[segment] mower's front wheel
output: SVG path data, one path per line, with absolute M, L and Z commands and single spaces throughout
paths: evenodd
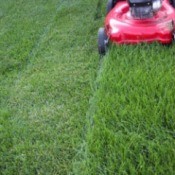
M 106 9 L 106 14 L 108 14 L 113 8 L 115 6 L 117 2 L 117 0 L 108 0 L 108 1 Z
M 100 28 L 98 32 L 98 51 L 100 55 L 101 56 L 105 55 L 107 50 L 108 38 L 107 36 L 104 28 Z
M 170 2 L 173 8 L 175 8 L 175 0 L 170 0 Z

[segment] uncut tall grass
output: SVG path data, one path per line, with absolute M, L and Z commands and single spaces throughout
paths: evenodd
M 149 45 L 145 44 L 134 46 L 113 46 L 103 60 L 102 67 L 96 82 L 96 91 L 91 102 L 91 110 L 87 118 L 89 122 L 84 148 L 86 154 L 79 165 L 80 174 L 109 174 L 114 175 L 123 174 L 132 174 L 173 175 L 175 166 L 175 79 L 175 60 L 174 53 L 175 46 L 167 47 L 157 44 Z

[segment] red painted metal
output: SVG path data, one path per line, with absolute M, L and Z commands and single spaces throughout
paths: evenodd
M 129 43 L 132 44 L 136 44 L 142 42 L 152 42 L 156 41 L 164 44 L 168 44 L 172 42 L 173 34 L 175 30 L 175 9 L 170 5 L 169 0 L 163 0 L 161 9 L 157 12 L 156 12 L 152 18 L 146 19 L 135 19 L 131 16 L 129 8 L 127 1 L 119 1 L 114 8 L 110 11 L 106 17 L 105 22 L 105 29 L 110 41 L 120 44 L 125 44 Z

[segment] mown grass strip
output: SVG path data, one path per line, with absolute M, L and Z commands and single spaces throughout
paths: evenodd
M 0 41 L 1 50 L 0 54 L 1 60 L 0 69 L 3 74 L 8 72 L 14 69 L 18 69 L 25 65 L 29 58 L 33 50 L 39 42 L 41 34 L 44 32 L 50 22 L 49 20 L 52 19 L 54 14 L 57 3 L 56 2 L 48 3 L 41 3 L 41 1 L 34 2 L 32 1 L 27 3 L 23 1 L 19 1 L 15 2 L 9 1 L 7 2 L 1 1 L 2 8 L 4 4 L 6 6 L 2 9 L 3 15 L 0 22 L 1 30 L 1 43 Z
M 76 170 L 80 174 L 123 174 L 162 174 L 173 175 L 175 166 L 175 80 L 174 76 L 175 70 L 174 66 L 175 64 L 174 51 L 175 47 L 164 47 L 158 44 L 148 45 L 145 44 L 136 46 L 117 46 L 112 47 L 109 54 L 105 57 L 102 71 L 97 80 L 97 89 L 91 105 L 95 111 L 90 114 L 90 123 L 84 147 L 84 155 Z
M 1 82 L 0 87 L 1 108 L 0 112 L 1 118 L 0 124 L 2 133 L 1 137 L 0 168 L 2 174 L 72 174 L 72 163 L 80 145 L 83 131 L 83 125 L 85 125 L 85 114 L 88 108 L 88 103 L 91 92 L 91 81 L 95 74 L 98 63 L 96 49 L 96 33 L 99 20 L 94 20 L 94 15 L 96 8 L 92 2 L 86 1 L 55 1 L 50 2 L 36 1 L 22 1 L 18 0 L 11 6 L 12 1 L 8 1 L 10 10 L 6 10 L 1 22 L 1 32 L 2 36 L 1 49 L 1 74 L 0 78 Z M 9 136 L 9 143 L 4 139 Z

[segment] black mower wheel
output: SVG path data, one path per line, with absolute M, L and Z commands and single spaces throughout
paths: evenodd
M 117 0 L 108 0 L 108 1 L 107 5 L 106 10 L 107 15 L 113 8 L 116 4 L 117 2 Z
M 175 0 L 170 0 L 170 2 L 173 8 L 175 8 Z
M 100 28 L 98 32 L 98 51 L 100 55 L 100 56 L 104 56 L 106 53 L 107 49 L 108 37 L 107 36 L 104 28 Z

